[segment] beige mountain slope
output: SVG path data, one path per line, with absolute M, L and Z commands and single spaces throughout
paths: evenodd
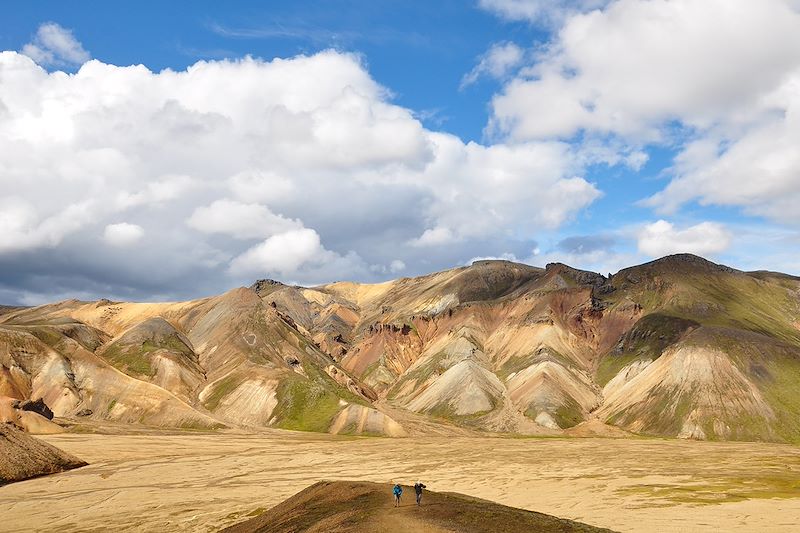
M 592 283 L 602 283 L 603 277 L 557 265 L 546 270 L 500 261 L 485 261 L 468 267 L 412 279 L 403 279 L 375 286 L 340 283 L 317 288 L 312 294 L 306 289 L 296 291 L 307 298 L 304 316 L 318 318 L 318 322 L 305 320 L 308 326 L 324 335 L 330 322 L 328 309 L 332 306 L 343 307 L 359 317 L 348 333 L 325 337 L 328 346 L 338 342 L 335 352 L 343 365 L 393 405 L 447 420 L 491 430 L 536 433 L 567 427 L 584 420 L 601 402 L 600 388 L 592 381 L 591 372 L 597 351 L 609 346 L 617 337 L 593 326 Z M 286 305 L 288 288 L 261 295 L 283 312 L 292 313 L 293 309 Z M 630 311 L 623 310 L 610 316 L 611 327 L 632 322 Z
M 585 425 L 591 433 L 602 431 L 599 421 L 641 434 L 717 439 L 800 440 L 800 400 L 796 391 L 800 383 L 800 279 L 768 272 L 744 273 L 689 255 L 677 255 L 625 270 L 608 278 L 555 263 L 542 269 L 501 261 L 484 261 L 465 267 L 418 278 L 407 278 L 376 285 L 340 283 L 308 289 L 272 285 L 260 295 L 279 310 L 301 322 L 343 367 L 372 388 L 387 405 L 466 426 L 499 431 L 540 433 Z M 345 314 L 348 320 L 334 321 L 330 317 Z
M 134 377 L 147 379 L 184 400 L 190 400 L 194 392 L 205 381 L 204 370 L 200 365 L 189 340 L 162 317 L 158 316 L 146 320 L 130 328 L 103 349 L 100 354 L 104 359 L 120 370 Z
M 249 289 L 237 289 L 219 296 L 189 302 L 154 304 L 68 301 L 9 313 L 0 317 L 0 390 L 12 398 L 42 397 L 58 416 L 84 417 L 168 427 L 209 428 L 228 426 L 271 426 L 327 432 L 338 419 L 337 432 L 358 432 L 401 435 L 403 429 L 371 406 L 368 388 L 361 386 L 310 340 Z
M 19 399 L 43 397 L 59 417 L 85 415 L 93 418 L 170 427 L 261 426 L 355 434 L 453 433 L 478 430 L 533 434 L 639 434 L 710 439 L 799 441 L 800 429 L 800 278 L 767 272 L 744 273 L 689 255 L 678 255 L 623 270 L 609 278 L 556 263 L 542 269 L 504 261 L 479 261 L 468 267 L 373 285 L 343 282 L 311 288 L 295 287 L 267 280 L 214 297 L 187 302 L 158 304 L 68 301 L 29 309 L 10 309 L 0 316 L 0 394 Z

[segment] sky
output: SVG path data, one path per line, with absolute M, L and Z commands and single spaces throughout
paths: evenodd
M 767 269 L 800 275 L 800 0 L 476 0 L 424 2 L 350 0 L 323 2 L 6 2 L 0 27 L 0 303 L 30 305 L 63 299 L 178 300 L 215 294 L 265 277 L 306 286 L 340 280 L 376 282 L 466 265 L 479 258 L 502 258 L 540 266 L 556 261 L 605 274 L 672 253 L 689 252 L 744 270 Z

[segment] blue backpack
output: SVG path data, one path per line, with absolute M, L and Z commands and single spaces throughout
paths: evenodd
M 393 492 L 395 496 L 399 496 L 401 495 L 403 491 L 402 487 L 399 484 L 394 486 Z

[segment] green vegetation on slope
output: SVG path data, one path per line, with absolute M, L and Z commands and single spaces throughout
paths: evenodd
M 704 335 L 691 339 L 695 343 L 724 351 L 739 369 L 755 384 L 774 413 L 775 419 L 770 425 L 771 431 L 762 431 L 758 434 L 765 440 L 774 440 L 774 432 L 783 440 L 800 445 L 800 347 L 758 334 L 722 328 L 709 328 L 704 331 Z M 749 425 L 762 426 L 763 420 L 750 421 Z
M 606 422 L 623 427 L 642 427 L 641 433 L 648 435 L 677 436 L 686 430 L 685 422 L 690 421 L 689 429 L 696 433 L 698 428 L 706 440 L 776 441 L 776 420 L 772 415 L 777 402 L 791 400 L 796 394 L 785 395 L 785 391 L 776 391 L 766 366 L 761 366 L 752 347 L 761 344 L 774 344 L 779 341 L 750 332 L 721 328 L 702 327 L 694 331 L 680 341 L 681 349 L 705 349 L 724 354 L 745 377 L 759 389 L 769 407 L 765 407 L 757 401 L 747 383 L 714 365 L 709 368 L 713 374 L 718 370 L 725 377 L 715 379 L 711 384 L 707 381 L 683 381 L 678 384 L 657 383 L 649 390 L 645 400 L 611 416 Z M 789 441 L 798 439 L 796 433 L 793 440 L 787 431 L 782 438 Z M 775 348 L 771 345 L 766 351 L 776 356 Z M 789 423 L 785 428 L 798 428 L 798 423 Z M 793 405 L 790 412 L 797 413 L 798 405 Z
M 369 406 L 369 402 L 340 385 L 317 366 L 325 361 L 319 361 L 316 352 L 299 354 L 307 377 L 292 373 L 282 380 L 277 392 L 278 404 L 274 413 L 277 427 L 294 430 L 327 432 L 334 418 L 342 408 L 340 399 L 355 404 Z
M 619 345 L 601 360 L 596 373 L 596 381 L 600 386 L 604 386 L 625 367 L 636 360 L 655 360 L 661 355 L 665 348 L 677 342 L 683 334 L 700 325 L 693 320 L 656 313 L 645 316 L 638 320 L 634 325 L 620 340 Z
M 778 282 L 763 279 L 721 267 L 688 268 L 680 265 L 672 267 L 666 262 L 662 265 L 649 264 L 628 269 L 613 277 L 613 284 L 616 290 L 603 298 L 610 304 L 632 301 L 640 305 L 646 313 L 656 313 L 693 320 L 703 325 L 735 328 L 759 333 L 795 343 L 800 343 L 800 331 L 793 324 L 791 318 L 800 314 L 800 302 L 797 295 L 797 285 L 785 280 Z
M 127 374 L 137 377 L 145 376 L 152 377 L 155 375 L 155 370 L 152 365 L 150 359 L 149 354 L 151 350 L 145 350 L 143 346 L 131 346 L 125 347 L 118 344 L 111 344 L 102 354 L 103 358 L 115 367 Z
M 229 375 L 213 385 L 211 394 L 206 397 L 203 403 L 205 408 L 212 412 L 216 409 L 223 398 L 232 392 L 241 384 L 242 380 L 239 376 L 233 375 Z
M 457 414 L 454 407 L 447 403 L 441 403 L 437 405 L 425 413 L 432 417 L 442 419 L 447 421 L 456 422 L 469 426 L 476 426 L 479 421 L 485 416 L 497 409 L 498 405 L 495 399 L 491 395 L 487 395 L 490 405 L 490 409 L 467 414 Z
M 274 413 L 277 420 L 276 426 L 285 429 L 307 431 L 327 432 L 333 418 L 341 408 L 338 396 L 332 393 L 319 384 L 299 376 L 290 376 L 283 380 L 278 390 L 278 404 Z
M 564 401 L 556 410 L 554 414 L 554 418 L 559 427 L 564 428 L 568 428 L 573 427 L 582 422 L 586 419 L 584 415 L 583 410 L 579 404 L 572 398 L 567 396 Z
M 134 377 L 153 377 L 156 371 L 152 361 L 153 353 L 157 351 L 162 350 L 188 358 L 194 358 L 193 352 L 176 333 L 161 337 L 148 339 L 138 344 L 128 344 L 124 342 L 124 338 L 114 342 L 105 349 L 101 354 L 108 362 L 120 370 Z
M 730 327 L 751 331 L 791 342 L 800 342 L 800 333 L 786 318 L 798 312 L 797 295 L 779 285 L 758 280 L 748 276 L 729 275 L 716 277 L 708 276 L 689 278 L 686 284 L 688 288 L 684 297 L 673 302 L 674 309 L 707 325 Z M 706 309 L 705 302 L 715 303 Z

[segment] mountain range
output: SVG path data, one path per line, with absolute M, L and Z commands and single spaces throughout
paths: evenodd
M 264 279 L 217 296 L 176 303 L 89 302 L 72 300 L 29 308 L 0 307 L 0 395 L 21 401 L 42 398 L 58 419 L 73 423 L 92 420 L 173 428 L 267 427 L 346 434 L 395 436 L 486 432 L 535 435 L 642 435 L 715 440 L 800 441 L 800 278 L 774 272 L 743 272 L 685 253 L 666 257 L 606 276 L 555 263 L 542 268 L 493 259 L 429 275 L 374 284 L 342 282 L 306 288 Z

